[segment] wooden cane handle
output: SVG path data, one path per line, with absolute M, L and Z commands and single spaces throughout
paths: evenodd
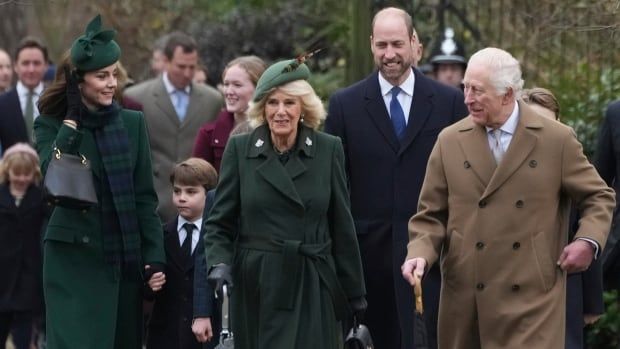
M 415 306 L 416 310 L 419 314 L 423 314 L 424 309 L 423 311 L 422 292 L 422 282 L 420 276 L 414 272 L 413 274 L 415 281 L 414 291 L 415 301 Z

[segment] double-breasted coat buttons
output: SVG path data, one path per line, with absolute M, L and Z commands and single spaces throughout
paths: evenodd
M 518 208 L 522 208 L 524 207 L 524 203 L 523 200 L 517 200 L 515 204 L 516 207 Z

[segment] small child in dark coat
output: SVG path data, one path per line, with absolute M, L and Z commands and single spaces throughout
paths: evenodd
M 39 159 L 35 150 L 27 143 L 17 143 L 6 150 L 0 164 L 0 270 L 2 277 L 0 284 L 0 347 L 4 347 L 10 329 L 13 328 L 13 341 L 16 349 L 28 349 L 31 345 L 34 320 L 41 316 L 43 307 L 42 274 L 41 231 L 47 215 L 47 206 L 44 202 L 41 189 L 39 185 L 42 176 L 39 167 Z
M 200 233 L 205 205 L 206 193 L 217 184 L 217 172 L 207 161 L 196 158 L 190 158 L 176 165 L 170 177 L 173 188 L 173 202 L 178 211 L 178 217 L 164 226 L 164 244 L 167 260 L 165 276 L 156 273 L 149 283 L 150 287 L 163 284 L 162 290 L 155 294 L 155 301 L 151 318 L 148 326 L 147 349 L 171 349 L 194 349 L 213 348 L 217 341 L 211 340 L 220 320 L 215 316 L 216 304 L 213 289 L 206 287 L 206 299 L 194 303 L 194 275 L 199 274 L 196 268 L 206 268 L 204 246 Z M 202 335 L 193 335 L 192 324 L 200 324 Z

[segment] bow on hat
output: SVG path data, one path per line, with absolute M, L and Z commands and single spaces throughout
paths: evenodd
M 97 44 L 106 44 L 114 38 L 116 34 L 116 30 L 101 30 L 102 25 L 101 16 L 97 15 L 88 25 L 84 35 L 78 39 L 77 44 L 81 46 L 82 50 L 81 49 L 75 58 L 77 62 L 92 57 L 94 53 L 93 46 Z
M 85 33 L 74 41 L 71 48 L 71 61 L 77 70 L 83 72 L 88 72 L 103 68 L 112 64 L 119 60 L 121 52 L 120 48 L 117 43 L 113 40 L 116 34 L 116 30 L 102 30 L 102 23 L 101 16 L 98 15 L 90 21 L 86 28 Z

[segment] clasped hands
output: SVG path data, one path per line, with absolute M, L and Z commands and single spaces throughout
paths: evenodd
M 159 263 L 155 263 L 151 265 L 145 265 L 145 277 L 148 281 L 148 285 L 154 293 L 161 290 L 166 281 L 163 265 L 157 264 Z

